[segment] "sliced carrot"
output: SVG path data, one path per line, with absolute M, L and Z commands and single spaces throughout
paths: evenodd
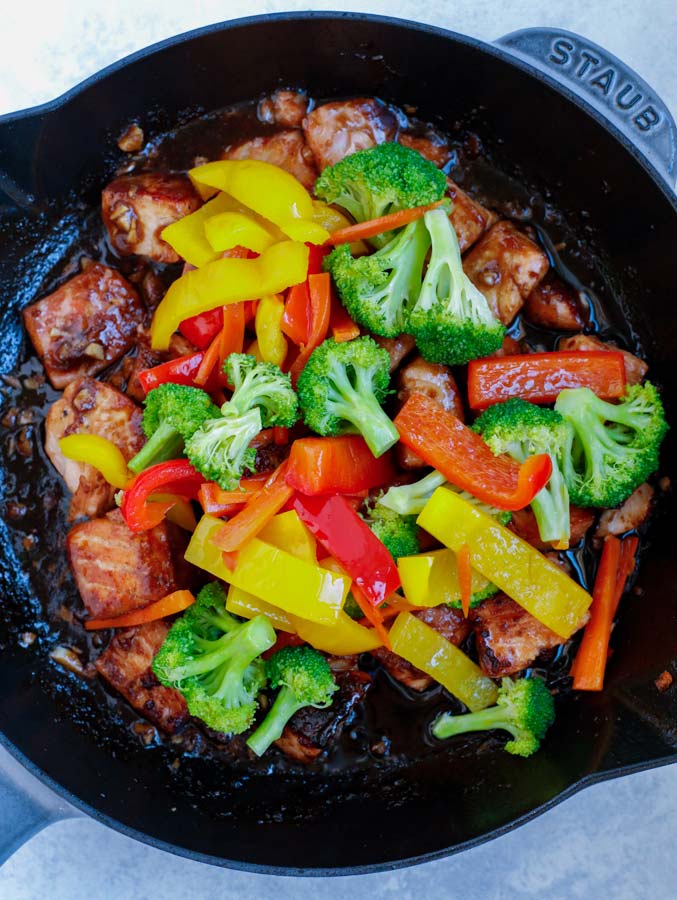
M 110 628 L 135 626 L 167 617 L 183 611 L 195 602 L 195 596 L 188 590 L 178 590 L 143 608 L 135 610 L 127 614 L 111 618 L 91 619 L 85 622 L 85 628 L 89 631 Z
M 301 346 L 301 350 L 290 369 L 291 378 L 294 385 L 314 349 L 324 341 L 329 328 L 331 309 L 331 279 L 329 273 L 320 273 L 308 275 L 308 285 L 310 300 L 310 309 L 309 334 L 307 343 Z
M 198 370 L 194 378 L 194 384 L 201 387 L 204 387 L 217 366 L 221 350 L 222 337 L 223 327 L 212 341 L 204 354 Z
M 365 619 L 373 626 L 382 642 L 384 647 L 391 649 L 388 630 L 385 628 L 382 611 L 378 608 L 374 607 L 367 598 L 360 590 L 354 582 L 351 587 L 351 592 L 355 600 L 363 614 Z
M 352 320 L 347 311 L 333 291 L 332 291 L 329 329 L 334 339 L 337 343 L 349 341 L 354 339 L 360 335 L 360 330 L 358 325 Z
M 333 245 L 349 243 L 370 238 L 389 231 L 409 224 L 420 218 L 427 212 L 437 208 L 446 201 L 441 200 L 434 203 L 400 211 L 340 229 L 331 234 L 326 243 Z
M 290 500 L 294 493 L 294 489 L 288 486 L 285 480 L 287 461 L 285 460 L 271 475 L 263 487 L 242 510 L 235 515 L 214 535 L 213 542 L 218 548 L 229 553 L 239 550 L 245 543 L 253 538 L 282 508 Z
M 244 342 L 245 320 L 244 303 L 235 303 L 223 306 L 223 327 L 213 340 L 205 352 L 197 373 L 194 379 L 194 383 L 199 386 L 204 386 L 215 371 L 218 378 L 225 384 L 225 377 L 222 372 L 223 364 L 230 353 L 242 352 Z
M 208 482 L 200 486 L 198 493 L 198 499 L 205 513 L 218 517 L 230 516 L 250 501 L 262 485 L 257 483 L 250 488 L 245 487 L 241 490 L 235 491 L 226 491 L 222 489 L 216 483 Z M 248 479 L 241 479 L 241 485 L 245 483 Z
M 461 596 L 461 605 L 464 616 L 467 618 L 470 608 L 472 589 L 472 572 L 470 556 L 470 550 L 469 545 L 464 543 L 459 548 L 457 555 L 457 565 L 458 579 Z

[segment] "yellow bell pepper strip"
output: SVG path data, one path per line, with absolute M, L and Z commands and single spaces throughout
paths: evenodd
M 273 244 L 277 242 L 277 238 L 258 221 L 246 213 L 237 211 L 227 211 L 211 217 L 205 222 L 204 229 L 205 236 L 214 251 L 221 252 L 229 250 L 237 246 L 241 246 L 260 254 Z
M 309 620 L 328 625 L 335 623 L 342 608 L 350 586 L 349 578 L 328 571 L 315 564 L 298 559 L 291 554 L 257 538 L 253 538 L 238 551 L 236 564 L 232 570 L 224 563 L 221 551 L 213 543 L 214 536 L 223 526 L 221 520 L 205 515 L 200 521 L 186 551 L 185 558 L 188 562 L 245 591 L 287 612 Z
M 441 684 L 473 712 L 495 705 L 498 694 L 496 686 L 469 657 L 435 630 L 412 614 L 404 612 L 398 616 L 390 631 L 390 640 L 393 651 Z
M 93 434 L 80 433 L 67 436 L 59 440 L 59 447 L 62 453 L 66 458 L 91 465 L 101 473 L 108 483 L 119 489 L 124 489 L 135 476 L 128 470 L 126 461 L 121 451 L 114 443 L 107 439 Z
M 314 220 L 312 200 L 305 188 L 288 172 L 272 164 L 256 160 L 221 160 L 193 168 L 188 174 L 199 191 L 216 188 L 230 195 L 242 204 L 276 225 L 285 234 L 293 240 L 319 244 L 324 243 L 329 237 L 329 232 Z
M 197 520 L 192 505 L 189 501 L 175 495 L 164 493 L 150 495 L 147 501 L 152 503 L 157 502 L 165 504 L 171 504 L 168 509 L 165 516 L 167 520 L 187 531 L 192 533 L 197 526 Z
M 225 194 L 219 194 L 195 212 L 186 216 L 166 227 L 161 231 L 161 236 L 179 255 L 184 260 L 195 267 L 199 267 L 219 258 L 220 253 L 213 248 L 206 236 L 205 229 L 206 223 L 215 216 L 241 208 L 232 198 Z
M 450 489 L 442 487 L 435 491 L 417 520 L 418 524 L 448 547 L 457 552 L 463 543 L 469 546 L 472 568 L 481 573 L 541 622 L 563 638 L 569 638 L 581 625 L 586 612 L 592 601 L 591 596 L 557 566 L 526 542 Z
M 365 628 L 341 610 L 337 621 L 329 626 L 308 621 L 292 616 L 292 620 L 296 626 L 296 633 L 314 648 L 335 655 L 349 655 L 372 651 L 383 644 L 375 629 Z
M 252 259 L 236 258 L 218 259 L 199 268 L 186 272 L 172 284 L 155 312 L 151 327 L 151 344 L 153 349 L 164 350 L 168 348 L 171 337 L 183 320 L 217 307 L 276 293 L 305 280 L 308 267 L 309 248 L 301 242 L 285 241 L 273 245 L 258 257 Z
M 250 619 L 262 614 L 268 618 L 275 629 L 284 631 L 292 634 L 296 634 L 296 626 L 292 621 L 292 617 L 285 613 L 280 609 L 231 584 L 228 591 L 226 605 L 227 611 L 246 619 Z
M 259 353 L 263 361 L 273 363 L 278 366 L 282 366 L 287 355 L 288 345 L 285 337 L 281 329 L 282 320 L 285 310 L 284 302 L 276 295 L 262 297 L 258 306 L 255 319 L 255 328 Z
M 461 591 L 456 554 L 448 549 L 441 549 L 422 554 L 399 558 L 397 565 L 405 596 L 408 602 L 414 607 L 432 607 L 442 604 L 457 604 L 461 599 Z M 474 569 L 472 573 L 471 590 L 473 594 L 485 591 L 491 582 Z
M 290 510 L 275 515 L 259 533 L 258 537 L 262 540 L 287 552 L 300 559 L 313 564 L 316 564 L 316 542 L 314 537 L 301 521 L 295 510 Z

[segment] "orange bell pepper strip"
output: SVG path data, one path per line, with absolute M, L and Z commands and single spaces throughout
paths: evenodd
M 409 224 L 420 218 L 427 212 L 437 208 L 446 201 L 441 200 L 434 203 L 409 209 L 403 210 L 334 231 L 327 240 L 325 244 L 338 245 L 368 239 Z
M 200 486 L 198 493 L 198 499 L 205 513 L 221 518 L 232 514 L 251 501 L 255 495 L 263 486 L 265 479 L 258 478 L 240 479 L 240 491 L 225 491 L 217 484 L 213 482 L 206 482 Z
M 301 345 L 301 351 L 291 367 L 290 372 L 294 385 L 313 350 L 323 342 L 327 335 L 329 327 L 331 307 L 331 281 L 329 273 L 321 273 L 308 276 L 308 283 L 311 313 L 309 323 L 308 343 Z
M 303 494 L 312 495 L 337 493 L 342 494 L 354 494 L 387 484 L 394 478 L 395 470 L 389 452 L 376 459 L 360 435 L 345 435 L 336 437 L 312 437 L 297 439 L 292 445 L 286 478 L 287 483 Z
M 618 399 L 625 394 L 626 378 L 624 358 L 620 352 L 604 351 L 575 351 L 571 352 L 549 352 L 472 360 L 468 367 L 468 401 L 471 409 L 483 409 L 492 404 L 515 398 L 543 404 L 555 402 L 560 391 L 570 388 L 588 387 L 598 396 L 605 400 Z
M 285 309 L 280 325 L 282 332 L 286 335 L 296 344 L 300 346 L 308 342 L 310 313 L 310 296 L 306 280 L 300 284 L 292 286 L 288 291 L 285 303 Z
M 463 543 L 460 547 L 457 553 L 456 558 L 459 584 L 461 596 L 461 606 L 464 617 L 468 617 L 471 602 L 473 573 L 471 565 L 470 549 L 467 543 Z
M 230 354 L 242 352 L 244 340 L 245 324 L 245 314 L 244 303 L 237 303 L 222 307 L 223 325 L 221 329 L 205 352 L 202 362 L 194 379 L 195 384 L 199 386 L 205 386 L 214 373 L 225 383 L 225 377 L 222 372 L 223 364 Z
M 189 590 L 178 590 L 143 608 L 135 610 L 127 614 L 111 618 L 91 619 L 85 622 L 85 629 L 89 631 L 102 629 L 122 627 L 130 627 L 150 622 L 170 616 L 183 611 L 195 602 L 195 597 Z
M 608 536 L 605 541 L 593 590 L 593 599 L 590 609 L 590 619 L 586 625 L 581 643 L 572 668 L 574 689 L 598 691 L 603 689 L 604 675 L 612 626 L 621 552 L 621 542 L 615 536 Z
M 445 476 L 448 481 L 459 489 L 467 491 L 484 503 L 506 510 L 519 510 L 528 505 L 549 480 L 552 470 L 552 461 L 546 453 L 530 457 L 521 465 L 506 455 L 494 456 L 487 444 L 458 418 L 435 401 L 419 393 L 414 393 L 408 399 L 394 421 L 402 442 Z
M 266 524 L 281 510 L 294 494 L 294 490 L 286 482 L 287 461 L 284 461 L 271 475 L 263 487 L 250 502 L 217 532 L 212 539 L 215 546 L 228 553 L 232 553 L 238 550 L 261 531 Z

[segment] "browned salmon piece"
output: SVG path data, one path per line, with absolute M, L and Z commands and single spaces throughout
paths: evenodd
M 517 355 L 530 352 L 528 349 L 523 349 L 520 344 L 519 341 L 509 335 L 505 335 L 501 347 L 490 356 L 495 357 L 501 357 Z
M 394 139 L 397 132 L 397 121 L 393 113 L 382 103 L 373 98 L 358 98 L 350 100 L 332 102 L 318 107 L 305 117 L 303 127 L 307 142 L 314 155 L 319 170 L 335 164 L 348 155 Z
M 522 308 L 525 300 L 544 277 L 549 268 L 549 262 L 545 252 L 510 222 L 501 221 L 490 228 L 472 248 L 464 258 L 463 266 L 465 273 L 486 298 L 493 313 L 503 324 L 508 325 Z
M 71 568 L 85 607 L 92 617 L 106 618 L 118 616 L 146 606 L 174 591 L 192 586 L 192 571 L 183 558 L 187 542 L 183 532 L 171 523 L 165 522 L 148 531 L 133 533 L 126 525 L 120 512 L 117 508 L 102 518 L 89 520 L 72 528 L 67 537 L 67 547 Z
M 604 538 L 609 535 L 619 535 L 638 528 L 643 524 L 650 512 L 654 494 L 654 488 L 647 483 L 642 483 L 618 508 L 605 510 L 600 518 L 595 534 L 595 538 Z
M 612 343 L 603 341 L 593 335 L 577 334 L 560 341 L 558 349 L 564 351 L 614 351 L 619 352 L 619 348 Z M 648 370 L 648 364 L 643 360 L 628 351 L 620 350 L 623 355 L 625 364 L 626 380 L 628 385 L 638 384 L 643 381 Z
M 419 610 L 414 615 L 441 634 L 454 645 L 459 646 L 467 637 L 470 631 L 470 621 L 464 617 L 462 611 L 445 605 Z M 372 651 L 372 655 L 377 658 L 392 677 L 410 689 L 417 691 L 424 691 L 435 682 L 432 678 L 401 657 L 386 648 L 382 647 Z
M 408 132 L 402 132 L 398 138 L 398 142 L 407 147 L 416 151 L 439 168 L 443 168 L 449 161 L 451 157 L 451 151 L 447 141 L 440 135 L 433 132 L 429 132 L 424 135 L 413 134 Z
M 281 737 L 274 744 L 288 756 L 301 763 L 309 763 L 336 744 L 344 728 L 350 721 L 355 709 L 363 700 L 371 685 L 371 676 L 356 669 L 356 660 L 353 656 L 355 668 L 336 667 L 329 658 L 339 688 L 333 696 L 332 706 L 322 709 L 307 706 L 295 713 L 285 728 Z
M 498 594 L 486 600 L 470 611 L 470 619 L 476 638 L 480 667 L 489 677 L 496 678 L 518 673 L 533 663 L 542 652 L 564 643 L 563 638 L 541 623 L 515 602 L 504 594 Z
M 266 162 L 279 167 L 290 173 L 310 191 L 313 187 L 318 174 L 315 164 L 314 157 L 305 140 L 302 132 L 297 129 L 290 129 L 268 136 L 260 136 L 226 149 L 222 155 L 223 159 L 241 160 L 250 159 Z
M 137 405 L 112 386 L 89 377 L 84 377 L 70 383 L 59 400 L 51 406 L 45 421 L 45 451 L 73 494 L 69 512 L 70 522 L 81 516 L 96 517 L 113 508 L 115 490 L 93 466 L 65 458 L 59 447 L 59 439 L 77 433 L 97 435 L 113 442 L 128 462 L 143 446 L 145 439 L 141 426 L 142 414 Z
M 128 397 L 140 404 L 144 401 L 146 394 L 139 380 L 139 373 L 144 370 L 152 368 L 170 360 L 189 355 L 196 352 L 196 348 L 185 338 L 177 332 L 171 337 L 169 349 L 165 351 L 159 351 L 151 349 L 149 332 L 145 329 L 139 329 L 135 353 L 124 358 L 118 371 L 109 378 L 110 383 L 124 391 Z
M 458 239 L 460 249 L 463 253 L 476 242 L 498 219 L 496 215 L 472 198 L 448 177 L 447 182 L 447 193 L 453 202 L 450 218 Z
M 580 299 L 574 291 L 559 279 L 547 278 L 526 297 L 524 309 L 524 315 L 530 322 L 543 328 L 567 331 L 577 331 L 585 326 L 587 318 L 584 314 Z
M 150 623 L 116 632 L 106 650 L 100 655 L 95 664 L 97 671 L 143 716 L 168 733 L 175 733 L 188 719 L 188 710 L 184 699 L 178 691 L 161 685 L 152 671 L 151 664 L 166 636 L 170 626 L 165 621 L 159 620 Z
M 29 306 L 23 311 L 25 326 L 53 386 L 63 390 L 71 381 L 86 375 L 95 375 L 117 360 L 133 346 L 138 327 L 143 320 L 144 311 L 136 291 L 115 269 L 96 263 L 80 274 L 72 278 L 50 295 Z
M 198 209 L 201 204 L 199 196 L 187 175 L 153 172 L 136 175 L 128 175 L 117 178 L 104 189 L 102 196 L 102 216 L 112 247 L 121 255 L 140 255 L 161 263 L 173 263 L 179 261 L 179 256 L 160 236 L 163 229 Z
M 415 347 L 415 339 L 410 335 L 402 334 L 394 338 L 389 338 L 373 335 L 374 341 L 381 347 L 387 351 L 390 357 L 390 363 L 389 370 L 391 374 L 396 370 L 401 363 L 411 352 Z
M 261 120 L 268 124 L 275 124 L 287 128 L 300 128 L 308 111 L 310 101 L 307 95 L 300 91 L 285 89 L 278 89 L 269 97 L 264 98 L 259 104 L 258 112 Z
M 513 532 L 539 550 L 551 550 L 551 545 L 542 541 L 540 537 L 538 526 L 535 516 L 530 508 L 525 508 L 513 512 L 508 526 Z M 595 511 L 570 505 L 570 546 L 575 546 L 580 542 L 595 521 Z

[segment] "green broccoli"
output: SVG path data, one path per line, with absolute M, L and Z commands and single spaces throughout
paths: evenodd
M 505 750 L 514 755 L 528 757 L 538 750 L 540 743 L 555 718 L 554 701 L 544 682 L 537 678 L 531 677 L 514 681 L 508 678 L 502 679 L 498 694 L 497 705 L 477 712 L 454 716 L 448 713 L 442 715 L 433 723 L 432 732 L 437 739 L 445 739 L 461 733 L 498 729 L 508 731 L 513 737 L 505 745 Z
M 351 341 L 339 343 L 329 338 L 314 350 L 300 375 L 297 385 L 298 396 L 305 423 L 310 429 L 323 436 L 351 433 L 361 433 L 375 457 L 379 457 L 400 439 L 397 430 L 380 405 L 388 395 L 390 357 L 385 349 L 381 348 L 369 336 L 362 336 Z
M 455 491 L 466 500 L 487 514 L 493 516 L 500 524 L 505 525 L 510 521 L 512 516 L 511 512 L 497 509 L 481 502 L 467 492 L 458 490 L 452 485 L 448 484 L 445 478 L 440 472 L 434 470 L 416 482 L 392 487 L 377 499 L 376 503 L 402 515 L 419 515 L 434 492 L 439 487 L 445 485 Z
M 615 507 L 621 503 L 658 468 L 660 446 L 667 429 L 662 402 L 656 388 L 649 382 L 628 387 L 625 395 L 616 405 L 599 399 L 589 388 L 568 389 L 560 392 L 554 408 L 572 425 L 570 448 L 565 460 L 564 475 L 573 503 L 586 507 Z
M 333 701 L 332 695 L 338 688 L 330 668 L 324 656 L 310 646 L 284 647 L 266 661 L 266 671 L 271 688 L 281 688 L 273 705 L 263 721 L 247 741 L 247 745 L 258 756 L 262 756 L 274 741 L 279 739 L 288 721 L 300 709 L 307 706 L 322 708 L 330 706 Z
M 402 515 L 384 506 L 376 505 L 372 507 L 367 507 L 362 517 L 376 537 L 383 543 L 395 560 L 403 556 L 410 556 L 420 552 L 418 536 L 418 528 L 415 515 Z
M 315 184 L 315 195 L 327 203 L 339 205 L 348 211 L 357 222 L 368 221 L 398 211 L 436 202 L 444 196 L 446 189 L 446 177 L 442 171 L 416 151 L 396 143 L 384 143 L 372 148 L 356 152 L 346 157 L 336 164 L 325 168 Z M 392 235 L 385 233 L 371 238 L 370 242 L 376 247 L 382 247 L 390 241 Z
M 481 435 L 494 454 L 507 454 L 520 462 L 534 454 L 549 454 L 552 464 L 552 472 L 548 484 L 536 495 L 531 504 L 542 542 L 555 544 L 560 549 L 568 549 L 570 533 L 570 509 L 569 494 L 563 472 L 571 441 L 571 427 L 560 414 L 552 410 L 515 398 L 492 406 L 485 410 L 474 423 L 473 430 Z
M 418 298 L 422 285 L 424 263 L 430 244 L 429 236 L 422 218 L 394 233 L 391 240 L 379 250 L 371 255 L 354 258 L 348 244 L 338 246 L 325 260 L 325 267 L 331 274 L 342 302 L 353 319 L 376 335 L 395 337 L 406 330 L 410 308 Z
M 268 619 L 262 614 L 244 623 L 225 610 L 225 591 L 217 581 L 201 589 L 195 602 L 172 626 L 152 665 L 153 671 L 163 685 L 177 689 L 185 697 L 190 713 L 216 731 L 236 734 L 245 731 L 253 722 L 257 707 L 257 694 L 266 686 L 265 666 L 259 656 L 276 642 L 276 634 Z
M 131 471 L 137 473 L 155 464 L 180 457 L 183 453 L 185 441 L 208 419 L 218 414 L 218 408 L 211 400 L 207 393 L 198 388 L 170 383 L 165 383 L 151 390 L 145 398 L 142 426 L 148 440 L 140 451 L 129 461 L 128 466 Z
M 234 388 L 231 399 L 222 406 L 218 417 L 207 419 L 186 443 L 186 453 L 192 465 L 208 479 L 216 482 L 225 490 L 236 490 L 244 470 L 255 466 L 256 451 L 250 443 L 262 429 L 275 426 L 291 427 L 298 420 L 298 400 L 292 388 L 289 374 L 285 374 L 274 364 L 256 361 L 253 356 L 244 354 L 230 354 L 223 368 Z
M 490 355 L 500 348 L 505 334 L 505 328 L 493 315 L 486 299 L 464 273 L 457 237 L 446 210 L 437 209 L 425 213 L 424 220 L 432 241 L 431 257 L 419 297 L 410 312 L 407 332 L 413 335 L 423 357 L 431 362 L 462 366 L 473 359 Z

